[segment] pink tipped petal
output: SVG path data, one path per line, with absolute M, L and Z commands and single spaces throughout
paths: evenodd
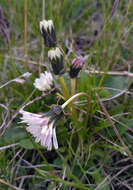
M 58 142 L 56 136 L 55 126 L 53 129 L 53 142 L 55 149 L 58 149 Z
M 47 137 L 45 142 L 45 146 L 49 147 L 52 142 L 51 138 L 52 140 L 52 136 L 49 134 Z
M 52 148 L 52 140 L 49 144 L 48 149 L 50 152 Z
M 46 133 L 42 133 L 42 130 L 41 133 L 41 144 L 42 146 L 46 146 L 46 141 L 49 134 L 49 130 L 47 126 L 45 132 Z

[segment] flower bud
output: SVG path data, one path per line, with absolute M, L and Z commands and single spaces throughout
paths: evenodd
M 32 74 L 28 72 L 25 73 L 21 76 L 24 78 L 29 78 Z
M 81 56 L 79 56 L 77 57 L 72 60 L 72 65 L 71 63 L 69 74 L 71 78 L 76 78 L 78 75 L 83 66 L 83 57 Z
M 51 20 L 46 21 L 48 20 L 46 20 L 44 20 L 40 22 L 40 30 L 42 35 L 44 39 L 44 43 L 46 46 L 52 48 L 50 47 L 55 47 L 56 43 L 56 32 L 55 28 L 53 24 L 53 21 Z
M 63 54 L 59 48 L 57 47 L 56 49 L 50 50 L 48 52 L 48 56 L 49 60 L 51 63 L 53 71 L 55 75 L 59 75 L 63 73 L 64 69 L 63 58 Z

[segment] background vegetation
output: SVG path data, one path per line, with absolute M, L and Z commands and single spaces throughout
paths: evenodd
M 26 190 L 51 190 L 55 189 L 66 190 L 77 189 L 82 190 L 86 189 L 91 190 L 129 190 L 133 189 L 133 128 L 133 52 L 133 4 L 132 0 L 125 0 L 121 1 L 115 0 L 51 0 L 47 1 L 43 0 L 0 0 L 0 61 L 0 111 L 1 115 L 0 138 L 0 189 L 9 190 L 13 189 Z M 87 105 L 85 98 L 81 98 L 75 101 L 75 106 L 79 113 L 79 121 L 74 121 L 68 113 L 57 124 L 57 136 L 60 148 L 56 151 L 55 150 L 49 151 L 34 142 L 34 139 L 25 131 L 25 125 L 19 124 L 20 116 L 18 113 L 19 108 L 25 103 L 37 97 L 41 96 L 41 92 L 34 89 L 33 83 L 36 77 L 48 67 L 47 50 L 44 46 L 39 29 L 39 23 L 43 18 L 52 19 L 55 23 L 59 44 L 60 42 L 65 52 L 66 46 L 66 39 L 70 39 L 76 43 L 76 51 L 80 51 L 83 56 L 87 56 L 84 67 L 77 81 L 77 87 L 76 92 L 89 92 L 91 102 L 87 126 L 85 126 L 86 107 Z M 26 107 L 26 110 L 35 113 L 46 112 L 52 104 L 58 103 L 55 95 L 43 97 Z M 28 71 L 33 75 L 23 84 L 9 81 L 19 76 Z M 64 74 L 69 89 L 70 87 L 67 74 Z M 72 57 L 70 57 L 67 69 L 71 63 Z M 1 86 L 8 82 L 4 87 Z

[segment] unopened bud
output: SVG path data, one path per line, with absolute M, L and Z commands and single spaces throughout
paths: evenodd
M 51 63 L 53 71 L 55 75 L 59 75 L 63 73 L 64 71 L 63 55 L 62 51 L 57 47 L 56 49 L 50 50 L 48 52 L 48 56 L 49 60 Z
M 78 75 L 83 66 L 83 57 L 81 56 L 79 56 L 75 58 L 72 60 L 72 63 L 70 67 L 70 70 L 69 74 L 71 78 L 76 78 Z
M 40 22 L 40 30 L 42 35 L 44 39 L 44 44 L 48 47 L 55 47 L 56 43 L 56 32 L 55 28 L 53 24 L 53 21 L 51 20 L 46 21 L 48 20 L 46 20 L 44 20 Z

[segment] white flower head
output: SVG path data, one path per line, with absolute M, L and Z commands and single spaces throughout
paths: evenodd
M 46 21 L 48 20 L 42 20 L 44 21 L 40 21 L 40 29 L 41 33 L 43 33 L 42 29 L 43 31 L 43 27 L 47 32 L 49 28 L 50 33 L 53 27 L 54 29 L 53 21 L 51 20 Z
M 51 73 L 46 71 L 45 73 L 41 73 L 40 76 L 40 78 L 35 79 L 34 86 L 41 91 L 45 91 L 46 92 L 50 90 L 54 85 L 54 83 L 53 78 Z
M 48 51 L 48 55 L 49 59 L 50 59 L 53 60 L 51 59 L 61 58 L 59 57 L 63 56 L 63 54 L 61 50 L 57 47 L 55 48 L 57 49 L 50 50 Z
M 51 47 L 55 47 L 56 43 L 56 30 L 52 20 L 44 20 L 40 22 L 40 30 L 43 37 L 45 46 L 51 48 Z
M 63 73 L 64 71 L 63 55 L 62 50 L 61 52 L 60 48 L 56 47 L 57 48 L 48 51 L 48 55 L 49 61 L 50 61 L 52 66 L 53 72 L 55 75 L 59 75 Z
M 48 147 L 46 148 L 49 150 L 53 149 L 52 148 L 52 142 L 56 150 L 57 148 L 58 150 L 58 144 L 56 136 L 55 123 L 56 125 L 57 120 L 59 120 L 62 115 L 62 108 L 58 106 L 54 106 L 48 113 L 43 116 L 40 114 L 36 114 L 32 113 L 22 110 L 21 109 L 19 113 L 22 114 L 21 121 L 22 119 L 21 123 L 27 123 L 28 126 L 26 128 L 27 131 L 32 134 L 35 138 L 35 142 L 40 142 L 42 146 Z

